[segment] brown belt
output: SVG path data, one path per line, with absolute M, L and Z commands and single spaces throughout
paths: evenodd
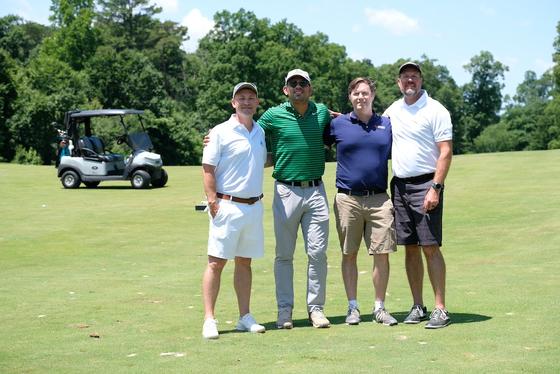
M 252 205 L 253 204 L 260 200 L 264 197 L 264 193 L 257 197 L 243 198 L 242 198 L 229 195 L 220 193 L 217 193 L 216 196 L 221 199 L 225 200 L 229 200 L 234 202 Z

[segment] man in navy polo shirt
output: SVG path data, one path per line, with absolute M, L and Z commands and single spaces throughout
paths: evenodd
M 349 304 L 346 323 L 350 325 L 357 325 L 361 320 L 357 299 L 357 254 L 363 237 L 369 254 L 373 256 L 373 282 L 375 290 L 374 321 L 389 326 L 396 325 L 398 321 L 385 310 L 384 302 L 389 276 L 389 261 L 388 254 L 396 251 L 396 245 L 392 203 L 387 193 L 388 161 L 391 152 L 392 132 L 390 120 L 374 113 L 372 106 L 375 95 L 375 84 L 369 78 L 359 77 L 351 81 L 348 88 L 348 96 L 353 108 L 352 112 L 335 118 L 325 132 L 324 140 L 326 145 L 336 144 L 337 159 L 336 185 L 338 192 L 335 197 L 334 208 L 336 223 L 342 254 L 342 275 Z

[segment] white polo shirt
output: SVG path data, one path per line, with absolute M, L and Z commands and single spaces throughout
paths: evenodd
M 440 152 L 436 142 L 452 140 L 452 125 L 450 115 L 446 108 L 437 101 L 429 97 L 425 90 L 420 97 L 413 105 L 407 105 L 403 98 L 396 101 L 383 113 L 390 117 L 393 132 L 392 151 L 392 163 L 393 175 L 403 178 L 412 177 L 435 172 L 437 160 Z
M 215 166 L 216 191 L 242 198 L 247 198 L 260 196 L 262 192 L 264 168 L 267 156 L 264 132 L 260 126 L 253 121 L 253 129 L 249 132 L 244 125 L 238 122 L 234 113 L 229 120 L 214 127 L 209 134 L 209 142 L 203 151 L 202 163 Z

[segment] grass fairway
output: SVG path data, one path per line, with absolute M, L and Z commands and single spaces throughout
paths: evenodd
M 186 373 L 238 373 L 451 372 L 514 372 L 557 373 L 560 369 L 560 318 L 556 317 L 560 304 L 560 151 L 545 151 L 455 156 L 446 185 L 443 249 L 448 269 L 447 304 L 454 322 L 448 328 L 432 331 L 417 325 L 380 326 L 371 322 L 373 291 L 371 283 L 371 260 L 362 248 L 359 258 L 359 302 L 367 320 L 358 326 L 345 326 L 346 301 L 340 273 L 340 256 L 333 217 L 331 225 L 326 313 L 334 326 L 319 331 L 307 325 L 305 306 L 305 262 L 301 237 L 298 243 L 295 274 L 296 304 L 294 312 L 295 329 L 288 331 L 274 329 L 276 314 L 273 273 L 274 239 L 272 228 L 272 178 L 265 177 L 265 258 L 254 261 L 252 310 L 258 321 L 267 326 L 265 335 L 234 332 L 238 312 L 233 289 L 231 263 L 225 269 L 217 309 L 221 337 L 216 342 L 201 339 L 202 316 L 201 277 L 206 261 L 207 215 L 193 210 L 203 197 L 200 167 L 168 167 L 169 183 L 164 189 L 132 190 L 129 183 L 106 183 L 95 189 L 63 190 L 53 167 L 43 167 L 0 164 L 0 331 L 0 373 Z M 402 246 L 391 258 L 392 267 L 386 306 L 400 322 L 412 304 L 404 269 L 404 252 Z M 328 164 L 325 179 L 331 205 L 334 194 L 335 163 Z M 424 293 L 427 305 L 433 308 L 433 294 L 426 278 Z

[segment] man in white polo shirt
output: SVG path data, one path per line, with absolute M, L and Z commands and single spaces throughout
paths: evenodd
M 431 329 L 441 328 L 450 324 L 450 318 L 445 306 L 445 288 L 446 270 L 444 258 L 440 250 L 442 240 L 443 186 L 452 160 L 452 125 L 449 112 L 437 101 L 429 97 L 426 91 L 422 89 L 422 72 L 420 66 L 413 62 L 407 62 L 400 67 L 397 83 L 404 97 L 393 103 L 384 114 L 390 117 L 393 131 L 392 158 L 393 179 L 391 185 L 395 214 L 397 244 L 405 246 L 405 260 L 407 275 L 413 298 L 413 307 L 403 323 L 416 324 L 428 318 L 422 295 L 424 268 L 420 246 L 426 259 L 429 276 L 435 296 L 435 307 L 425 327 Z
M 264 168 L 267 158 L 264 131 L 254 122 L 253 118 L 259 103 L 257 88 L 253 83 L 241 82 L 234 87 L 231 104 L 235 111 L 229 120 L 214 127 L 209 134 L 210 140 L 204 149 L 202 162 L 204 187 L 207 198 L 210 218 L 208 246 L 208 262 L 202 282 L 205 317 L 202 334 L 204 338 L 215 339 L 219 337 L 214 311 L 220 285 L 221 273 L 228 260 L 235 259 L 234 286 L 237 297 L 240 317 L 236 329 L 241 331 L 264 332 L 266 328 L 256 322 L 249 310 L 252 279 L 251 262 L 252 258 L 262 257 L 264 253 L 262 191 Z

